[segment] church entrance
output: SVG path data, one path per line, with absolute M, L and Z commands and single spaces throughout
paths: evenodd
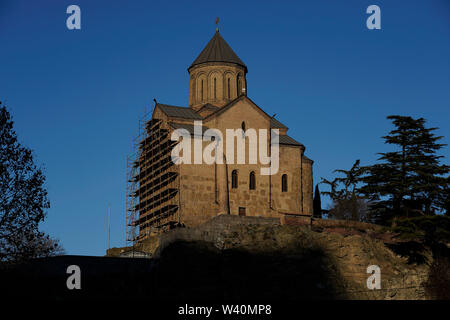
M 246 212 L 245 209 L 246 211 L 245 207 L 239 207 L 239 216 L 245 216 L 246 214 Z

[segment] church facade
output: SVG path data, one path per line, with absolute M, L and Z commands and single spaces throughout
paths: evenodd
M 144 132 L 140 139 L 137 155 L 132 162 L 132 170 L 129 181 L 132 185 L 128 197 L 132 200 L 128 206 L 128 224 L 137 229 L 129 235 L 130 241 L 142 240 L 150 234 L 172 228 L 178 225 L 193 226 L 200 224 L 219 214 L 223 214 L 270 217 L 280 217 L 284 215 L 312 215 L 313 191 L 312 169 L 313 163 L 305 154 L 305 146 L 288 135 L 288 128 L 272 116 L 268 115 L 265 111 L 247 96 L 247 67 L 217 31 L 189 69 L 189 105 L 185 107 L 156 103 L 150 119 L 145 125 Z M 261 168 L 267 166 L 249 161 L 251 147 L 249 137 L 236 135 L 236 141 L 241 139 L 246 151 L 244 163 L 238 163 L 235 151 L 232 159 L 225 157 L 213 164 L 201 163 L 187 163 L 175 164 L 173 160 L 173 150 L 180 142 L 171 139 L 174 130 L 183 130 L 190 135 L 193 151 L 196 138 L 205 149 L 212 141 L 205 141 L 194 127 L 200 123 L 202 133 L 212 128 L 224 133 L 229 129 L 240 129 L 244 132 L 251 128 L 256 130 L 265 129 L 269 132 L 273 129 L 278 130 L 279 150 L 279 162 L 278 169 L 274 174 L 264 175 L 260 174 Z M 223 150 L 226 150 L 227 140 L 223 139 Z M 270 137 L 265 148 L 270 149 Z M 234 149 L 240 144 L 236 143 Z

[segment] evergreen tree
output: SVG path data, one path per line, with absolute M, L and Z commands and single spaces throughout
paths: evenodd
M 449 166 L 439 164 L 442 157 L 435 154 L 445 145 L 437 143 L 442 137 L 434 135 L 433 131 L 438 128 L 426 128 L 424 118 L 415 119 L 407 116 L 392 115 L 386 118 L 392 121 L 395 127 L 388 135 L 383 137 L 386 143 L 396 146 L 396 151 L 379 153 L 381 163 L 363 168 L 366 175 L 361 179 L 366 184 L 359 190 L 373 202 L 371 210 L 379 223 L 386 223 L 395 217 L 404 216 L 408 217 L 420 214 L 431 214 L 442 209 L 442 196 L 448 186 L 448 180 L 445 176 L 449 171 Z
M 333 172 L 343 174 L 343 177 L 338 177 L 331 181 L 322 178 L 321 183 L 326 184 L 330 186 L 330 191 L 325 191 L 321 193 L 328 196 L 333 200 L 328 215 L 330 218 L 361 221 L 368 221 L 367 201 L 359 192 L 358 185 L 364 170 L 360 165 L 360 160 L 357 159 L 350 170 L 336 170 Z
M 322 218 L 322 217 L 321 198 L 318 184 L 316 184 L 313 202 L 313 213 L 314 217 L 318 218 Z
M 445 212 L 446 217 L 447 216 L 450 216 L 450 175 L 447 179 L 447 185 L 443 193 L 440 198 L 440 206 L 443 212 Z

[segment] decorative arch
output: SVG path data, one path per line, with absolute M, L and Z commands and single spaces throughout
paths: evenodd
M 192 76 L 190 79 L 189 88 L 189 102 L 190 104 L 195 103 L 196 99 L 196 77 Z
M 230 70 L 228 70 L 224 72 L 223 77 L 223 97 L 228 100 L 231 100 L 235 98 L 235 91 L 236 93 L 235 84 L 235 79 L 236 77 L 234 72 Z
M 196 75 L 196 96 L 195 101 L 198 102 L 205 102 L 207 99 L 207 77 L 205 72 L 201 72 Z
M 238 72 L 236 79 L 236 93 L 238 98 L 241 94 L 241 87 L 242 79 L 241 81 L 242 75 L 239 73 Z
M 219 70 L 214 70 L 209 73 L 208 78 L 208 88 L 209 86 L 208 95 L 208 99 L 213 100 L 221 100 L 222 98 L 222 84 L 222 79 L 221 74 L 217 71 Z

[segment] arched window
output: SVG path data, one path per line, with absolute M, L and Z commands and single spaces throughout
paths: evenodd
M 201 83 L 201 101 L 204 101 L 204 82 L 202 78 Z
M 282 192 L 286 192 L 288 191 L 287 180 L 287 176 L 288 175 L 284 174 L 282 176 L 282 182 L 281 180 L 282 188 Z
M 230 91 L 230 78 L 228 78 L 227 83 L 228 97 L 229 100 L 231 98 Z
M 233 189 L 238 188 L 238 174 L 237 170 L 233 170 L 232 173 L 232 187 Z
M 241 125 L 242 131 L 242 138 L 246 138 L 245 137 L 246 126 L 244 120 Z
M 237 96 L 238 97 L 239 97 L 241 93 L 240 85 L 241 79 L 240 81 L 240 76 L 238 73 L 236 80 Z
M 214 78 L 214 99 L 218 98 L 217 97 L 216 92 L 216 78 Z
M 251 190 L 255 190 L 256 187 L 255 174 L 252 170 L 252 172 L 250 172 L 249 179 L 249 189 Z

